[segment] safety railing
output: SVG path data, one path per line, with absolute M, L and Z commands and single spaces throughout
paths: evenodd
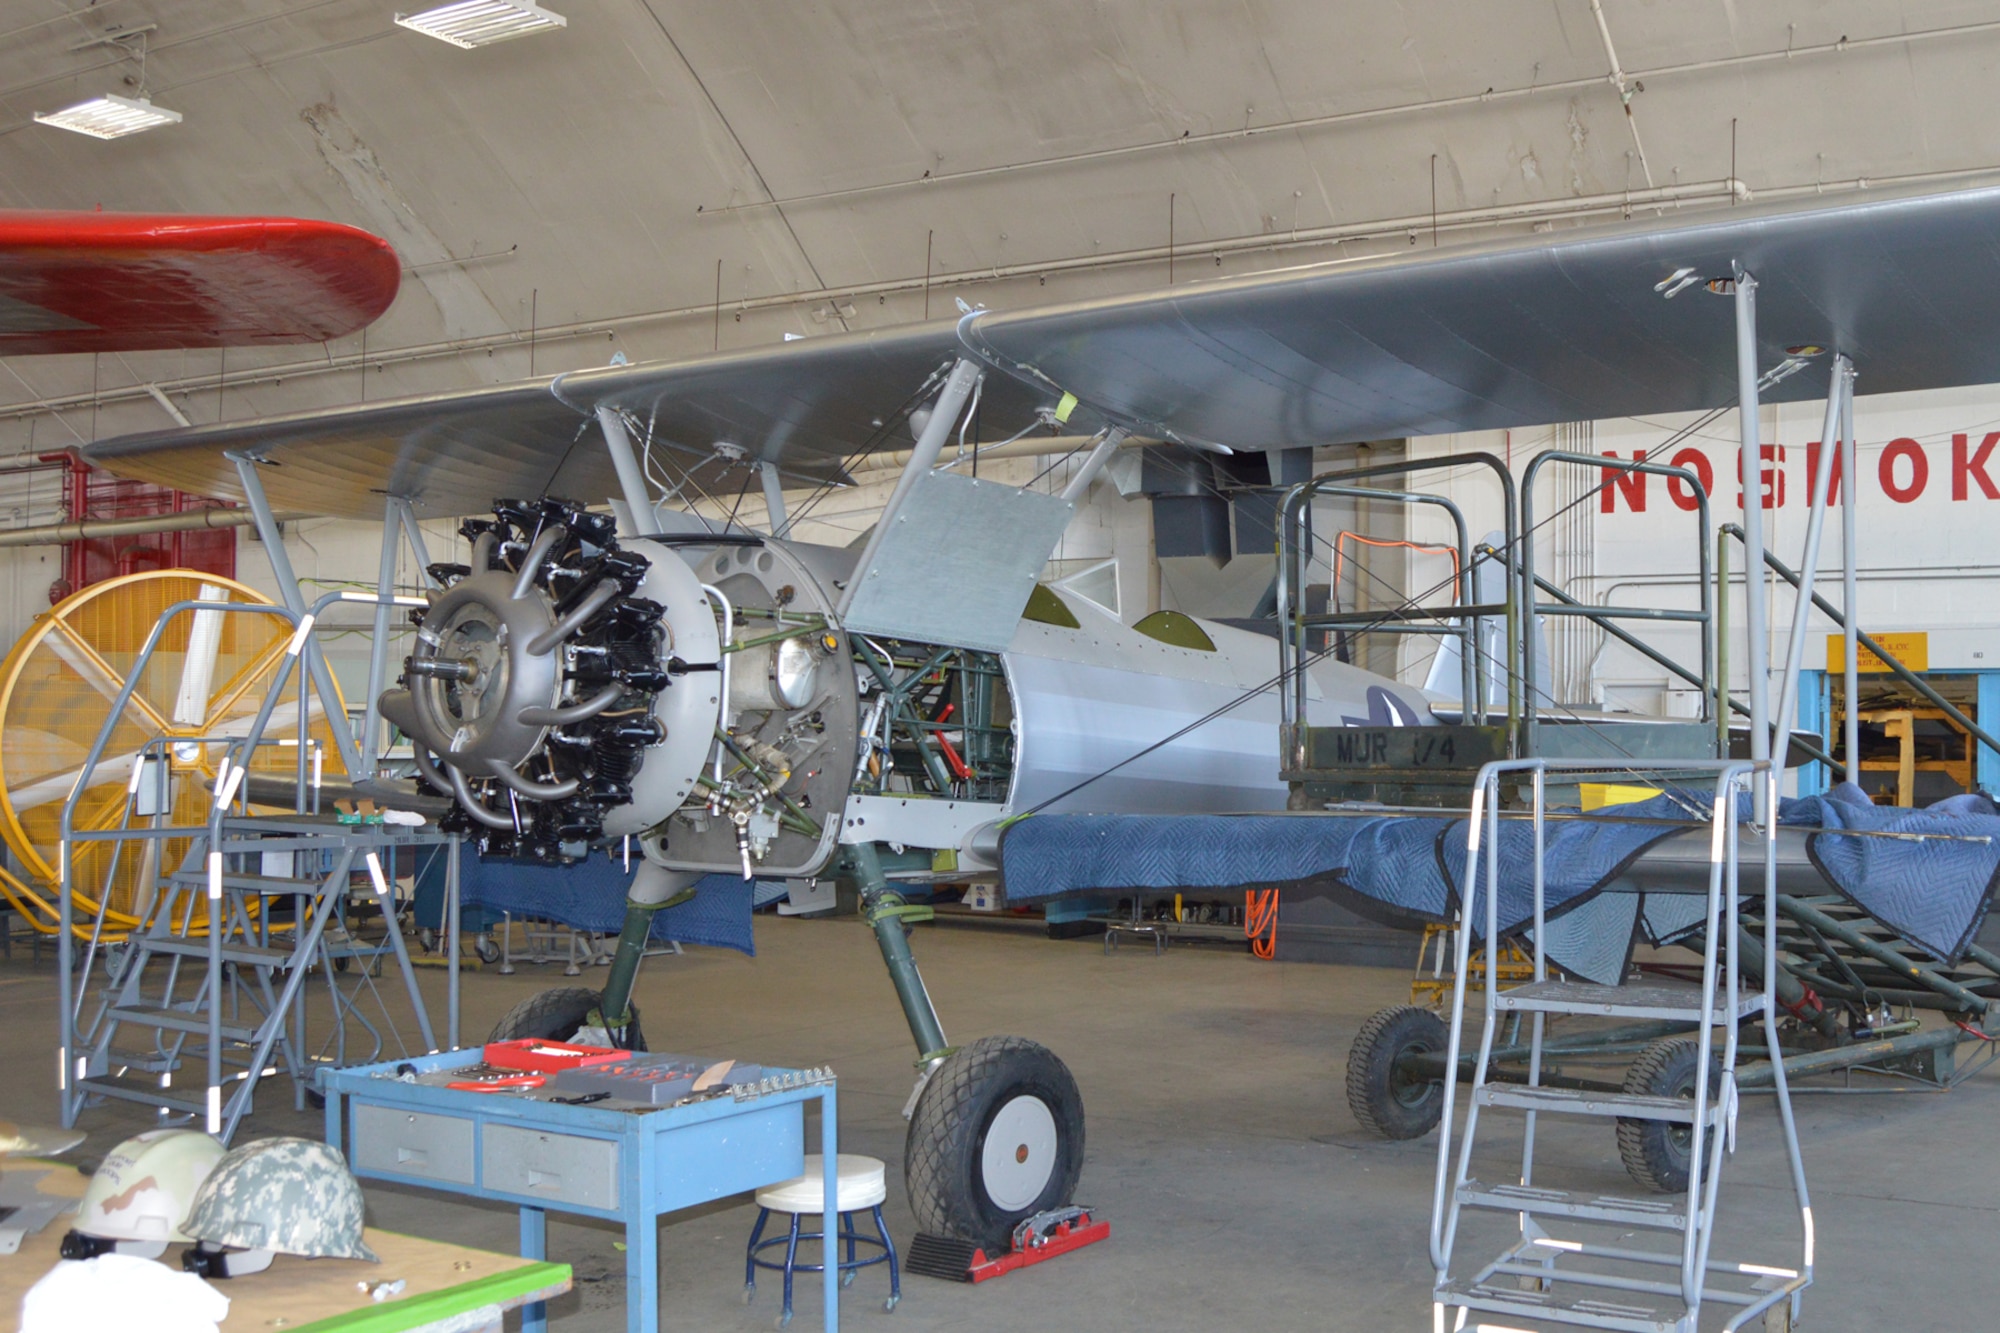
M 1637 460 L 1628 461 L 1562 451 L 1544 451 L 1527 464 L 1520 482 L 1520 514 L 1525 537 L 1519 552 L 1520 601 L 1526 612 L 1522 622 L 1530 639 L 1538 616 L 1579 616 L 1699 689 L 1703 721 L 1710 718 L 1712 692 L 1710 684 L 1716 658 L 1717 620 L 1707 537 L 1710 527 L 1709 497 L 1698 476 L 1689 469 Z M 1541 578 L 1535 571 L 1534 550 L 1535 519 L 1534 486 L 1544 466 L 1557 464 L 1598 469 L 1607 474 L 1634 472 L 1661 476 L 1686 484 L 1696 501 L 1700 609 L 1588 605 Z M 1698 624 L 1701 639 L 1699 672 L 1688 671 L 1619 625 L 1619 620 Z M 1522 720 L 1523 754 L 1538 754 L 1539 713 L 1545 691 L 1538 686 L 1534 651 L 1522 652 L 1520 681 L 1525 702 Z M 1543 591 L 1555 600 L 1538 600 Z M 1612 485 L 1614 479 L 1608 475 L 1603 484 Z
M 1518 535 L 1512 478 L 1504 462 L 1489 453 L 1473 452 L 1375 465 L 1323 475 L 1288 489 L 1281 504 L 1276 599 L 1279 633 L 1281 741 L 1289 768 L 1305 766 L 1310 677 L 1304 668 L 1317 655 L 1308 644 L 1312 630 L 1353 628 L 1370 633 L 1418 633 L 1459 639 L 1463 721 L 1484 723 L 1488 712 L 1479 628 L 1482 618 L 1505 617 L 1507 705 L 1510 734 L 1519 719 L 1517 605 L 1513 578 L 1505 580 L 1506 599 L 1490 604 L 1478 603 L 1475 558 L 1463 513 L 1449 497 L 1421 492 L 1375 489 L 1354 484 L 1367 478 L 1405 475 L 1470 466 L 1489 469 L 1497 476 L 1504 509 L 1505 548 L 1514 549 Z M 1345 612 L 1309 612 L 1303 595 L 1313 558 L 1310 530 L 1310 505 L 1322 496 L 1437 507 L 1450 519 L 1456 539 L 1455 598 L 1441 605 L 1406 604 L 1391 608 Z

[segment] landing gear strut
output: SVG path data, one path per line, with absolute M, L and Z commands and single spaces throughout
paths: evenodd
M 930 918 L 929 908 L 907 903 L 887 882 L 876 845 L 860 844 L 846 848 L 846 871 L 857 881 L 862 915 L 872 927 L 918 1049 L 921 1074 L 909 1113 L 904 1181 L 919 1226 L 924 1232 L 974 1241 L 996 1255 L 1009 1246 L 1015 1225 L 1035 1214 L 1070 1204 L 1081 1173 L 1084 1150 L 1084 1110 L 1075 1081 L 1060 1059 L 1039 1044 L 1017 1037 L 992 1035 L 960 1048 L 949 1046 L 910 949 L 906 925 Z

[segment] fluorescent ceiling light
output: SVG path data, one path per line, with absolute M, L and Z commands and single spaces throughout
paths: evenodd
M 132 99 L 112 94 L 105 94 L 55 113 L 35 113 L 34 118 L 37 122 L 107 140 L 121 137 L 161 126 L 180 123 L 183 118 L 180 113 L 157 107 L 145 98 Z
M 395 14 L 395 23 L 467 50 L 566 26 L 566 18 L 524 0 L 461 0 L 412 15 Z

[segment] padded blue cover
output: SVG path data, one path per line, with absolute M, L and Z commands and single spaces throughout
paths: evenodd
M 1007 897 L 1015 903 L 1068 894 L 1293 886 L 1336 895 L 1371 916 L 1414 923 L 1449 919 L 1465 881 L 1466 820 L 1450 816 L 1340 814 L 1162 816 L 1065 814 L 1036 816 L 1008 827 L 1000 846 Z M 2000 814 L 1986 797 L 1960 797 L 1918 812 L 1874 806 L 1859 790 L 1845 785 L 1827 796 L 1782 802 L 1781 823 L 1826 830 L 1808 839 L 1809 855 L 1830 884 L 1870 915 L 1940 959 L 1954 963 L 1980 927 L 2000 872 Z M 1634 923 L 1656 915 L 1640 906 L 1596 911 L 1560 930 L 1555 923 L 1589 903 L 1650 845 L 1700 828 L 1712 795 L 1673 792 L 1583 818 L 1546 824 L 1545 896 L 1552 956 L 1580 975 L 1615 980 L 1629 950 Z M 1499 929 L 1511 935 L 1528 924 L 1532 914 L 1533 829 L 1526 821 L 1508 820 L 1499 830 Z M 1951 836 L 1935 841 L 1841 836 L 1852 830 Z M 1754 843 L 1742 851 L 1743 883 L 1756 871 Z M 1663 902 L 1666 917 L 1686 915 Z M 1472 925 L 1483 934 L 1484 910 Z
M 614 934 L 622 928 L 626 892 L 637 867 L 628 872 L 618 861 L 596 856 L 571 866 L 546 866 L 466 855 L 460 866 L 463 904 L 548 919 L 578 929 Z M 714 874 L 697 881 L 695 898 L 654 914 L 651 931 L 652 939 L 733 949 L 754 957 L 753 908 L 786 893 L 782 884 L 744 880 L 734 875 Z

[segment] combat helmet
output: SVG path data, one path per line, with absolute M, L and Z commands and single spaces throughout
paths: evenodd
M 119 1144 L 100 1164 L 82 1197 L 75 1226 L 61 1240 L 62 1258 L 82 1260 L 112 1251 L 141 1258 L 156 1258 L 170 1244 L 191 1240 L 179 1227 L 202 1183 L 225 1154 L 223 1146 L 209 1135 L 193 1129 L 163 1129 L 142 1133 Z
M 364 1214 L 362 1193 L 339 1150 L 327 1144 L 299 1137 L 273 1137 L 235 1147 L 224 1156 L 198 1191 L 182 1229 L 198 1243 L 183 1255 L 183 1268 L 210 1278 L 239 1276 L 266 1268 L 276 1252 L 310 1258 L 346 1258 L 378 1262 L 378 1256 L 363 1242 Z

